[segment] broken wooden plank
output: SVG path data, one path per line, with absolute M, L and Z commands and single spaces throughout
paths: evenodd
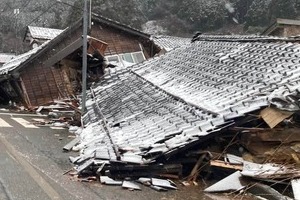
M 196 163 L 191 172 L 188 178 L 189 181 L 195 180 L 198 175 L 199 171 L 199 169 L 202 163 L 204 158 L 206 157 L 206 153 L 204 154 L 202 154 Z
M 210 163 L 211 166 L 223 168 L 230 169 L 239 170 L 243 170 L 243 166 L 242 165 L 232 164 L 222 161 L 218 160 L 211 160 Z
M 264 109 L 260 112 L 260 115 L 265 122 L 267 123 L 270 128 L 274 128 L 275 127 L 284 120 L 288 118 L 293 115 L 293 112 L 283 111 L 276 108 L 268 107 Z

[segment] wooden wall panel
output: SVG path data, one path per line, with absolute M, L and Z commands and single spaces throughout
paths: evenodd
M 58 51 L 64 48 L 79 37 L 81 36 L 81 30 L 76 30 L 78 31 L 73 32 L 65 39 L 54 47 L 50 49 L 44 53 L 39 58 L 34 60 L 27 66 L 23 68 L 20 75 L 22 79 L 27 92 L 28 97 L 31 105 L 34 106 L 42 105 L 59 98 L 67 98 L 70 96 L 67 89 L 63 78 L 60 73 L 61 73 L 60 69 L 52 66 L 47 66 L 43 64 L 44 62 Z
M 92 29 L 91 36 L 108 43 L 108 46 L 105 52 L 105 55 L 109 55 L 127 53 L 132 52 L 141 51 L 139 44 L 140 43 L 141 43 L 138 38 L 132 35 L 122 31 L 104 25 L 96 24 L 94 24 Z
M 73 95 L 71 88 L 74 88 L 73 84 L 74 80 L 63 76 L 63 72 L 61 67 L 47 66 L 47 60 L 56 54 L 82 36 L 82 28 L 80 27 L 73 31 L 68 33 L 65 38 L 54 46 L 49 48 L 30 63 L 23 67 L 20 74 L 27 92 L 28 98 L 32 106 L 42 105 L 58 98 L 67 98 Z M 120 30 L 101 24 L 97 23 L 92 26 L 91 36 L 108 44 L 105 54 L 106 55 L 120 54 L 132 52 L 141 51 L 140 44 L 150 44 L 149 41 L 145 42 L 145 39 L 141 38 Z M 143 48 L 149 50 L 153 47 L 149 45 Z M 146 52 L 145 55 L 152 55 L 152 52 Z M 66 69 L 64 75 L 69 72 Z

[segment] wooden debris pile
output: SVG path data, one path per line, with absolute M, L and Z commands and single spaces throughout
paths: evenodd
M 35 120 L 33 123 L 36 125 L 42 125 L 40 126 L 46 125 L 58 127 L 68 127 L 71 125 L 80 125 L 81 123 L 80 118 L 81 120 L 81 112 L 78 108 L 78 104 L 77 100 L 73 100 L 67 99 L 65 100 L 57 100 L 44 105 L 42 105 L 38 107 L 32 108 L 32 111 L 35 112 L 40 115 L 44 116 L 48 116 L 48 119 L 42 120 Z
M 105 160 L 97 151 L 87 156 L 70 157 L 71 162 L 75 164 L 75 174 L 85 180 L 96 180 L 88 177 L 96 177 L 102 184 L 113 185 L 117 185 L 134 190 L 140 190 L 135 184 L 145 180 L 143 183 L 156 190 L 160 191 L 164 191 L 169 188 L 160 186 L 152 183 L 156 178 L 166 181 L 170 179 L 176 180 L 180 180 L 183 185 L 188 186 L 194 184 L 198 184 L 199 180 L 215 180 L 222 176 L 233 174 L 227 180 L 220 182 L 222 187 L 217 184 L 205 190 L 207 192 L 223 192 L 233 191 L 242 194 L 251 192 L 259 196 L 258 192 L 252 192 L 263 188 L 273 195 L 277 192 L 272 186 L 282 185 L 292 191 L 292 186 L 299 189 L 300 170 L 299 166 L 300 152 L 300 141 L 299 137 L 300 129 L 299 116 L 297 112 L 289 112 L 281 111 L 275 108 L 268 107 L 258 112 L 251 113 L 242 118 L 236 120 L 234 124 L 229 126 L 225 129 L 212 135 L 192 145 L 188 145 L 179 151 L 161 156 L 156 157 L 156 159 L 151 162 L 140 163 L 135 161 L 135 155 L 125 162 L 117 159 L 113 160 L 109 157 Z M 64 151 L 77 150 L 81 144 L 79 138 L 75 138 L 72 142 L 66 145 Z M 238 180 L 242 180 L 240 184 L 232 185 L 228 188 L 226 182 L 232 182 L 232 179 Z M 114 153 L 114 149 L 106 151 Z M 94 152 L 95 148 L 90 150 Z
M 227 131 L 233 135 L 231 139 L 219 156 L 210 160 L 211 172 L 218 174 L 220 171 L 228 173 L 236 172 L 206 189 L 205 192 L 235 192 L 242 194 L 249 192 L 257 196 L 269 199 L 274 196 L 278 199 L 299 199 L 300 197 L 297 191 L 299 191 L 300 167 L 299 135 L 300 131 L 299 112 L 289 112 L 270 107 L 267 107 L 259 112 L 250 114 L 244 118 L 236 122 L 235 126 L 233 126 Z M 231 183 L 241 183 L 238 185 L 231 185 L 231 187 L 226 187 Z M 278 193 L 277 189 L 281 190 Z

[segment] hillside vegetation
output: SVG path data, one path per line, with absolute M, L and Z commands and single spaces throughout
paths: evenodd
M 112 19 L 142 30 L 157 34 L 166 34 L 180 36 L 190 36 L 197 31 L 224 34 L 231 34 L 236 33 L 240 34 L 255 33 L 259 33 L 276 18 L 284 18 L 297 19 L 300 15 L 300 0 L 125 0 L 92 0 L 92 11 Z M 20 44 L 24 36 L 26 26 L 33 25 L 57 28 L 64 28 L 80 18 L 82 14 L 83 0 L 62 0 L 58 1 L 36 0 L 0 0 L 0 51 L 5 52 L 17 51 L 19 53 L 26 49 Z M 19 14 L 14 13 L 14 9 L 19 9 Z

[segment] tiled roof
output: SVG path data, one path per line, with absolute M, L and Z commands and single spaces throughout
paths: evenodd
M 7 62 L 13 59 L 15 56 L 14 54 L 2 53 L 0 53 L 0 64 L 6 63 Z
M 180 47 L 187 44 L 191 43 L 191 38 L 185 38 L 172 36 L 162 35 L 153 35 L 152 37 L 151 35 L 151 40 L 158 46 L 162 49 L 164 48 L 165 50 L 169 51 L 175 48 Z
M 223 117 L 216 116 L 206 111 L 194 108 L 157 89 L 133 73 L 126 70 L 109 73 L 105 77 L 94 90 L 95 91 L 96 101 L 91 99 L 87 102 L 88 113 L 83 117 L 85 124 L 91 123 L 82 135 L 82 145 L 89 144 L 85 146 L 84 153 L 92 156 L 96 152 L 96 158 L 101 159 L 109 159 L 116 160 L 116 154 L 111 146 L 116 145 L 118 149 L 130 149 L 130 153 L 121 154 L 121 161 L 128 161 L 129 157 L 137 162 L 147 162 L 142 158 L 152 157 L 158 154 L 169 152 L 192 141 L 196 141 L 198 137 L 206 135 L 219 125 L 224 124 Z M 96 116 L 100 109 L 110 127 L 110 138 L 101 128 L 98 123 L 101 115 Z
M 135 35 L 140 37 L 149 39 L 150 37 L 150 35 L 128 25 L 122 24 L 122 23 L 111 19 L 103 16 L 99 14 L 93 13 L 92 14 L 92 19 L 93 21 L 97 21 L 108 25 L 109 26 L 116 28 Z
M 6 63 L 2 66 L 0 66 L 0 75 L 6 74 L 11 71 L 18 67 L 23 63 L 29 59 L 29 58 L 40 50 L 49 43 L 47 42 L 40 46 L 33 49 L 23 54 L 17 56 L 13 59 Z
M 163 90 L 182 99 L 187 102 L 200 108 L 204 108 L 217 114 L 224 115 L 225 118 L 232 118 L 254 110 L 264 106 L 268 105 L 268 94 L 276 88 L 284 85 L 288 82 L 296 81 L 299 77 L 300 73 L 300 45 L 291 43 L 242 42 L 210 41 L 197 41 L 186 47 L 171 52 L 151 62 L 136 66 L 134 71 L 141 76 Z
M 195 35 L 192 40 L 193 41 L 221 41 L 234 42 L 232 41 L 241 42 L 259 42 L 257 41 L 266 42 L 272 42 L 289 41 L 293 42 L 298 41 L 299 43 L 299 39 L 295 38 L 285 38 L 272 36 L 256 35 L 208 35 L 203 34 L 199 35 Z
M 28 26 L 28 30 L 33 38 L 35 39 L 39 39 L 50 40 L 54 38 L 58 35 L 64 31 L 59 29 L 48 28 L 40 27 Z
M 299 110 L 298 98 L 294 98 L 300 93 L 300 44 L 283 42 L 237 41 L 209 40 L 197 41 L 135 66 L 130 69 L 125 69 L 107 74 L 95 89 L 96 102 L 91 97 L 88 101 L 88 112 L 83 119 L 87 127 L 81 135 L 82 141 L 83 157 L 91 157 L 102 160 L 115 160 L 119 152 L 121 160 L 136 163 L 142 163 L 156 158 L 155 156 L 164 155 L 198 141 L 204 136 L 219 130 L 232 120 L 271 104 L 287 110 Z M 107 130 L 100 125 L 100 121 L 108 123 Z

